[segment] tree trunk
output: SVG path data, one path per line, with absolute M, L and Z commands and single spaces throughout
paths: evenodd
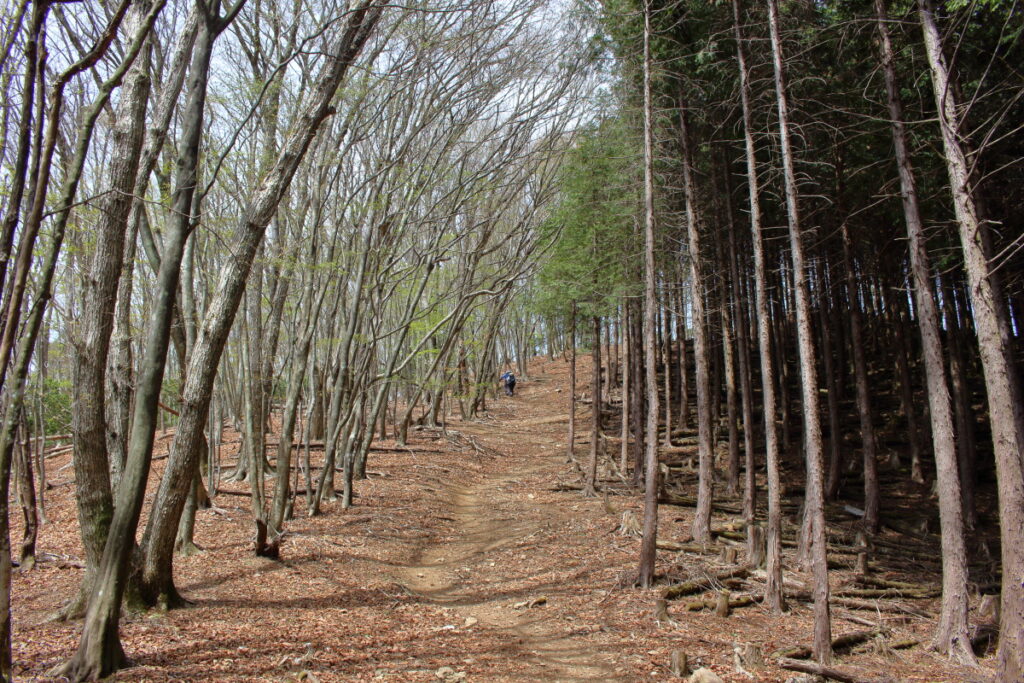
M 584 497 L 593 497 L 596 493 L 596 479 L 599 442 L 601 435 L 601 385 L 601 354 L 600 350 L 601 334 L 600 318 L 593 316 L 592 321 L 593 344 L 592 353 L 592 419 L 591 442 L 584 487 L 582 493 Z
M 624 476 L 628 466 L 629 442 L 629 421 L 631 417 L 630 412 L 630 394 L 633 389 L 632 385 L 633 381 L 631 369 L 631 358 L 629 326 L 629 312 L 628 304 L 624 303 L 622 307 L 622 317 L 620 325 L 622 339 L 621 343 L 622 363 L 622 396 L 620 460 L 619 468 Z
M 860 423 L 862 443 L 864 491 L 864 512 L 863 523 L 868 532 L 874 534 L 879 530 L 880 493 L 877 467 L 876 446 L 869 395 L 869 383 L 866 360 L 864 351 L 860 303 L 857 291 L 857 278 L 854 270 L 852 253 L 853 249 L 852 241 L 846 221 L 844 216 L 841 230 L 843 249 L 843 262 L 845 274 L 851 331 L 851 342 L 853 354 L 857 409 Z
M 35 554 L 39 523 L 32 465 L 32 447 L 28 437 L 28 431 L 24 430 L 25 438 L 22 443 L 16 446 L 15 453 L 15 463 L 18 474 L 18 496 L 21 505 L 24 523 L 22 541 L 19 555 L 21 572 L 25 572 L 33 568 L 35 564 Z
M 976 523 L 976 510 L 974 493 L 977 462 L 975 431 L 975 421 L 967 378 L 966 361 L 962 342 L 963 338 L 952 285 L 947 276 L 943 281 L 943 307 L 947 323 L 948 352 L 950 369 L 952 393 L 957 439 L 957 455 L 961 492 L 964 526 L 969 529 L 973 529 Z
M 105 375 L 119 281 L 122 273 L 125 237 L 145 130 L 145 116 L 150 87 L 148 47 L 144 47 L 136 63 L 128 73 L 115 113 L 110 154 L 109 193 L 104 197 L 94 232 L 96 239 L 88 277 L 85 283 L 78 341 L 75 345 L 72 415 L 73 455 L 79 528 L 85 554 L 86 571 L 82 581 L 82 598 L 87 596 L 101 558 L 113 510 L 107 438 Z M 128 19 L 129 27 L 140 21 L 152 3 L 142 3 Z
M 819 291 L 823 293 L 819 303 L 819 322 L 821 333 L 824 382 L 827 388 L 827 403 L 829 426 L 829 456 L 825 489 L 827 499 L 832 500 L 838 496 L 841 480 L 842 450 L 842 427 L 840 423 L 837 369 L 833 354 L 833 342 L 830 318 L 838 314 L 839 306 L 835 304 L 836 297 L 827 295 L 830 289 L 827 279 L 827 261 L 819 274 Z
M 707 336 L 708 327 L 705 306 L 706 284 L 701 252 L 701 241 L 696 193 L 692 176 L 693 160 L 690 145 L 686 105 L 680 106 L 680 140 L 685 198 L 691 286 L 693 304 L 694 354 L 696 373 L 698 429 L 698 484 L 697 505 L 692 527 L 693 538 L 698 543 L 711 543 L 710 525 L 713 490 L 713 436 L 711 394 L 709 371 L 710 351 Z
M 829 594 L 822 466 L 822 451 L 817 374 L 807 277 L 807 267 L 804 261 L 803 246 L 793 154 L 791 149 L 784 64 L 779 28 L 777 0 L 768 0 L 769 22 L 773 56 L 781 151 L 784 174 L 787 214 L 789 225 L 797 319 L 797 334 L 801 368 L 804 429 L 804 445 L 807 465 L 806 512 L 811 521 L 811 562 L 813 571 L 814 617 L 813 652 L 816 660 L 823 665 L 830 663 L 832 654 L 829 606 Z
M 638 582 L 645 589 L 654 584 L 658 519 L 659 468 L 658 463 L 658 440 L 659 397 L 657 388 L 655 326 L 656 303 L 655 296 L 655 262 L 654 258 L 655 240 L 653 188 L 653 142 L 652 137 L 653 115 L 651 91 L 650 8 L 648 0 L 644 0 L 643 64 L 644 194 L 644 277 L 643 336 L 647 405 L 645 439 L 645 478 L 644 511 Z
M 664 428 L 663 445 L 668 448 L 672 447 L 671 435 L 673 422 L 672 417 L 672 352 L 671 333 L 672 325 L 671 298 L 667 294 L 669 289 L 666 282 L 665 295 L 666 304 L 663 308 L 662 316 L 663 322 L 663 335 L 662 344 L 663 366 L 664 398 L 665 409 L 664 414 Z
M 930 69 L 946 163 L 967 274 L 976 331 L 987 392 L 998 482 L 1003 578 L 1002 588 L 997 675 L 1004 681 L 1024 679 L 1024 584 L 1017 577 L 1024 576 L 1024 459 L 1020 456 L 1024 445 L 1024 410 L 1005 304 L 998 282 L 990 271 L 984 233 L 988 229 L 979 220 L 971 187 L 972 181 L 962 140 L 964 135 L 954 88 L 942 49 L 941 41 L 931 0 L 918 0 L 918 7 Z M 950 480 L 956 476 L 953 461 L 948 463 Z
M 931 284 L 924 226 L 920 215 L 916 185 L 905 128 L 892 48 L 887 27 L 888 20 L 885 0 L 875 0 L 875 9 L 887 89 L 887 99 L 901 188 L 902 204 L 908 237 L 913 290 L 921 338 L 934 453 L 936 463 L 942 547 L 943 586 L 940 622 L 933 641 L 934 647 L 967 664 L 975 661 L 968 632 L 968 572 L 954 444 L 953 420 L 943 361 L 939 316 Z
M 126 587 L 130 558 L 150 467 L 160 394 L 185 243 L 191 230 L 192 201 L 195 192 L 208 70 L 217 31 L 209 18 L 197 39 L 189 82 L 189 98 L 184 110 L 182 135 L 173 205 L 173 219 L 164 237 L 162 258 L 155 288 L 155 303 L 150 314 L 143 358 L 140 367 L 128 452 L 121 483 L 116 494 L 115 509 L 102 558 L 90 597 L 77 651 L 64 667 L 62 674 L 75 681 L 104 677 L 124 666 L 125 659 L 118 633 L 121 600 Z
M 728 468 L 727 491 L 730 496 L 738 496 L 739 488 L 740 453 L 739 448 L 737 391 L 735 360 L 736 356 L 734 345 L 733 322 L 735 312 L 732 306 L 730 293 L 731 289 L 730 278 L 723 275 L 721 279 L 721 293 L 719 302 L 720 320 L 722 332 L 724 367 L 724 379 L 727 397 L 726 406 L 728 446 Z M 719 258 L 723 272 L 728 273 L 728 262 L 719 238 L 717 242 Z
M 574 448 L 575 442 L 576 372 L 576 302 L 573 300 L 570 324 L 570 336 L 569 341 L 570 353 L 568 406 L 569 410 L 567 456 L 567 462 L 573 462 L 575 458 Z
M 735 224 L 733 206 L 732 176 L 728 164 L 726 170 L 726 189 L 728 260 L 728 265 L 730 276 L 730 303 L 736 328 L 736 342 L 738 353 L 744 446 L 744 468 L 743 517 L 749 530 L 755 523 L 756 507 L 756 488 L 754 448 L 754 427 L 750 348 L 746 312 L 743 303 L 745 299 L 741 292 L 736 246 Z
M 345 29 L 333 40 L 328 52 L 329 58 L 311 91 L 312 95 L 292 133 L 243 214 L 232 251 L 234 257 L 223 273 L 215 291 L 190 358 L 186 382 L 182 389 L 182 410 L 179 424 L 145 535 L 146 556 L 142 579 L 145 590 L 150 596 L 173 592 L 172 568 L 175 531 L 200 454 L 200 444 L 218 365 L 254 259 L 266 229 L 318 129 L 330 114 L 329 106 L 339 85 L 380 17 L 381 7 L 376 0 L 366 0 L 348 14 Z M 261 472 L 253 472 L 254 486 L 263 487 Z
M 781 613 L 784 608 L 781 557 L 781 484 L 779 472 L 779 452 L 775 419 L 776 411 L 771 323 L 767 289 L 767 280 L 759 196 L 759 189 L 747 68 L 741 26 L 741 0 L 733 0 L 734 26 L 744 127 L 745 152 L 754 261 L 756 316 L 759 321 L 758 341 L 761 370 L 763 414 L 764 423 L 768 497 L 766 556 L 767 574 L 765 600 L 774 614 Z

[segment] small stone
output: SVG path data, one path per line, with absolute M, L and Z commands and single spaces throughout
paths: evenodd
M 470 628 L 480 622 L 476 617 L 472 616 L 468 616 L 465 620 L 464 625 L 463 623 L 463 628 Z

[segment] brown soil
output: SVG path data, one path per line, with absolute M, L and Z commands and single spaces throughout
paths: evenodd
M 278 562 L 253 556 L 250 505 L 244 484 L 226 484 L 213 509 L 199 511 L 195 539 L 204 552 L 176 560 L 177 587 L 193 604 L 169 613 L 126 614 L 122 622 L 123 646 L 135 664 L 113 680 L 296 681 L 485 681 L 668 680 L 671 651 L 685 651 L 692 666 L 707 665 L 728 681 L 782 681 L 793 675 L 771 665 L 752 679 L 733 667 L 734 643 L 756 643 L 766 655 L 782 647 L 809 643 L 810 606 L 795 602 L 788 614 L 775 618 L 759 605 L 735 610 L 730 618 L 684 611 L 688 599 L 669 604 L 674 624 L 658 625 L 652 609 L 659 592 L 632 588 L 639 541 L 616 533 L 623 511 L 641 512 L 636 493 L 585 500 L 578 492 L 553 490 L 558 482 L 579 481 L 574 467 L 565 463 L 566 365 L 539 359 L 518 386 L 516 398 L 491 400 L 486 418 L 449 423 L 447 432 L 415 431 L 408 448 L 371 453 L 369 480 L 357 483 L 357 504 L 347 512 L 331 502 L 321 517 L 307 518 L 301 497 Z M 14 656 L 18 679 L 46 680 L 45 673 L 73 653 L 79 626 L 47 620 L 74 592 L 81 575 L 69 458 L 63 455 L 49 462 L 48 519 L 38 542 L 43 561 L 32 571 L 16 574 L 14 586 Z M 840 658 L 836 665 L 869 680 L 938 681 L 982 680 L 990 665 L 978 671 L 958 668 L 925 649 L 935 619 L 834 609 L 833 635 L 866 629 L 864 621 L 892 629 L 888 642 L 915 638 L 922 644 L 894 652 L 875 643 Z M 669 578 L 684 579 L 722 568 L 716 556 L 661 552 L 658 569 Z M 693 510 L 662 505 L 660 528 L 664 540 L 685 540 Z M 909 577 L 889 571 L 882 575 L 937 586 L 938 576 L 920 571 Z M 935 614 L 938 600 L 912 600 L 914 610 Z M 832 572 L 835 587 L 850 583 L 850 571 Z M 733 593 L 758 592 L 757 580 Z M 786 572 L 788 577 L 806 585 L 806 575 Z M 716 515 L 716 525 L 732 521 L 728 515 Z

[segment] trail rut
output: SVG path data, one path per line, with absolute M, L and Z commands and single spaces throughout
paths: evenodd
M 396 579 L 419 597 L 454 609 L 464 629 L 484 629 L 504 641 L 509 657 L 528 663 L 527 670 L 523 675 L 502 675 L 492 680 L 605 681 L 625 680 L 615 675 L 612 658 L 587 638 L 591 629 L 574 624 L 575 619 L 551 593 L 563 590 L 547 563 L 534 552 L 565 528 L 567 511 L 528 492 L 530 483 L 551 482 L 564 467 L 555 435 L 544 432 L 563 428 L 554 420 L 534 417 L 529 398 L 538 388 L 527 383 L 514 401 L 510 418 L 472 424 L 463 423 L 459 428 L 502 455 L 494 456 L 507 463 L 506 471 L 459 475 L 448 481 L 438 481 L 443 501 L 455 521 L 456 533 L 452 539 L 428 537 L 421 540 L 408 566 L 396 573 Z M 496 551 L 517 551 L 515 566 L 496 556 Z M 453 660 L 458 661 L 461 653 L 454 653 Z

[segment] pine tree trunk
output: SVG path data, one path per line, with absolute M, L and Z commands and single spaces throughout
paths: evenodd
M 575 442 L 576 372 L 576 302 L 573 300 L 570 327 L 569 347 L 570 347 L 568 408 L 569 408 L 567 454 L 567 462 L 573 462 L 575 458 L 574 447 Z
M 866 360 L 863 345 L 863 337 L 860 304 L 857 294 L 857 280 L 853 265 L 852 240 L 845 218 L 841 228 L 843 248 L 843 261 L 847 292 L 855 376 L 856 402 L 861 431 L 863 462 L 864 496 L 864 512 L 863 523 L 868 532 L 873 534 L 878 532 L 880 525 L 879 513 L 880 507 L 880 497 L 876 451 L 876 444 L 869 395 L 869 383 Z
M 783 165 L 797 317 L 797 335 L 800 360 L 804 429 L 804 446 L 807 465 L 807 478 L 805 512 L 811 523 L 811 561 L 813 574 L 814 614 L 813 655 L 820 665 L 827 665 L 832 658 L 824 500 L 818 384 L 807 276 L 793 156 L 790 139 L 785 71 L 779 28 L 777 0 L 768 0 L 769 22 L 773 56 L 781 151 Z
M 691 532 L 696 543 L 711 543 L 710 527 L 713 486 L 713 437 L 711 387 L 709 372 L 710 349 L 707 336 L 708 328 L 705 310 L 706 284 L 702 260 L 698 210 L 692 173 L 693 162 L 690 144 L 686 108 L 684 104 L 680 109 L 682 161 L 689 254 L 691 289 L 693 296 L 694 355 L 696 371 L 698 429 L 698 484 L 697 505 Z
M 599 317 L 593 315 L 592 320 L 593 345 L 592 350 L 592 424 L 589 456 L 582 495 L 586 497 L 592 497 L 596 495 L 596 480 L 599 443 L 601 436 L 601 390 L 602 386 L 601 375 L 601 325 Z
M 827 388 L 827 403 L 829 426 L 829 454 L 825 487 L 826 499 L 832 500 L 837 497 L 840 485 L 842 459 L 842 429 L 840 421 L 837 372 L 833 351 L 833 342 L 830 318 L 839 308 L 833 304 L 834 298 L 823 295 L 831 290 L 827 281 L 827 261 L 819 274 L 818 287 L 823 296 L 819 302 L 819 321 L 822 343 L 822 353 L 824 377 L 824 383 Z
M 947 322 L 948 353 L 957 439 L 957 456 L 960 479 L 964 526 L 969 529 L 975 528 L 976 520 L 976 510 L 974 493 L 977 462 L 976 454 L 975 419 L 972 407 L 966 369 L 966 361 L 962 343 L 963 339 L 959 316 L 957 314 L 953 289 L 948 277 L 943 279 L 943 307 Z
M 631 353 L 630 348 L 628 303 L 622 306 L 622 318 L 620 326 L 622 337 L 621 349 L 622 355 L 622 393 L 620 458 L 619 467 L 621 473 L 625 475 L 628 465 L 629 446 L 630 398 L 630 394 L 632 390 Z
M 643 531 L 641 544 L 638 583 L 646 589 L 654 584 L 658 519 L 659 472 L 658 461 L 658 440 L 659 396 L 657 387 L 655 325 L 656 306 L 655 293 L 655 236 L 653 190 L 653 142 L 652 137 L 653 115 L 651 91 L 650 8 L 648 0 L 644 0 L 643 64 L 644 194 L 644 277 L 643 336 L 647 405 L 645 439 L 645 481 Z
M 724 367 L 724 378 L 727 398 L 726 405 L 728 448 L 728 468 L 727 491 L 729 496 L 738 496 L 740 461 L 738 423 L 738 413 L 733 322 L 734 313 L 730 299 L 730 287 L 729 278 L 723 277 L 719 307 L 722 332 Z M 721 246 L 721 239 L 718 240 L 719 261 L 726 261 Z M 723 270 L 728 273 L 728 262 L 722 264 Z
M 741 26 L 741 0 L 733 0 L 734 26 L 744 127 L 745 153 L 754 262 L 756 313 L 758 321 L 758 342 L 760 359 L 766 460 L 768 509 L 766 543 L 766 579 L 765 601 L 773 613 L 780 614 L 784 608 L 781 556 L 781 484 L 779 470 L 779 450 L 775 419 L 776 411 L 771 323 L 767 286 L 767 280 L 759 196 L 759 190 L 748 77 Z
M 944 55 L 931 0 L 918 0 L 918 7 L 930 69 L 948 175 L 968 279 L 973 314 L 988 398 L 989 413 L 995 454 L 1000 517 L 1003 577 L 997 675 L 1004 681 L 1024 679 L 1024 584 L 1019 579 L 1024 573 L 1024 459 L 1021 455 L 1024 444 L 1024 410 L 1005 304 L 998 282 L 990 272 L 983 233 L 988 229 L 978 218 L 966 152 L 962 142 L 964 133 L 953 86 Z M 950 468 L 949 479 L 956 478 L 955 461 L 943 464 Z
M 678 354 L 679 380 L 679 398 L 680 404 L 678 421 L 681 428 L 685 430 L 690 428 L 689 403 L 689 381 L 687 371 L 687 357 L 685 313 L 685 297 L 682 289 L 680 289 L 678 295 L 679 314 L 676 320 L 676 327 Z
M 662 310 L 663 332 L 662 345 L 663 367 L 664 399 L 664 406 L 663 445 L 668 448 L 672 447 L 671 435 L 673 422 L 672 417 L 672 352 L 671 333 L 672 317 L 670 305 L 666 305 Z M 665 291 L 665 299 L 669 300 L 667 296 L 667 285 Z

